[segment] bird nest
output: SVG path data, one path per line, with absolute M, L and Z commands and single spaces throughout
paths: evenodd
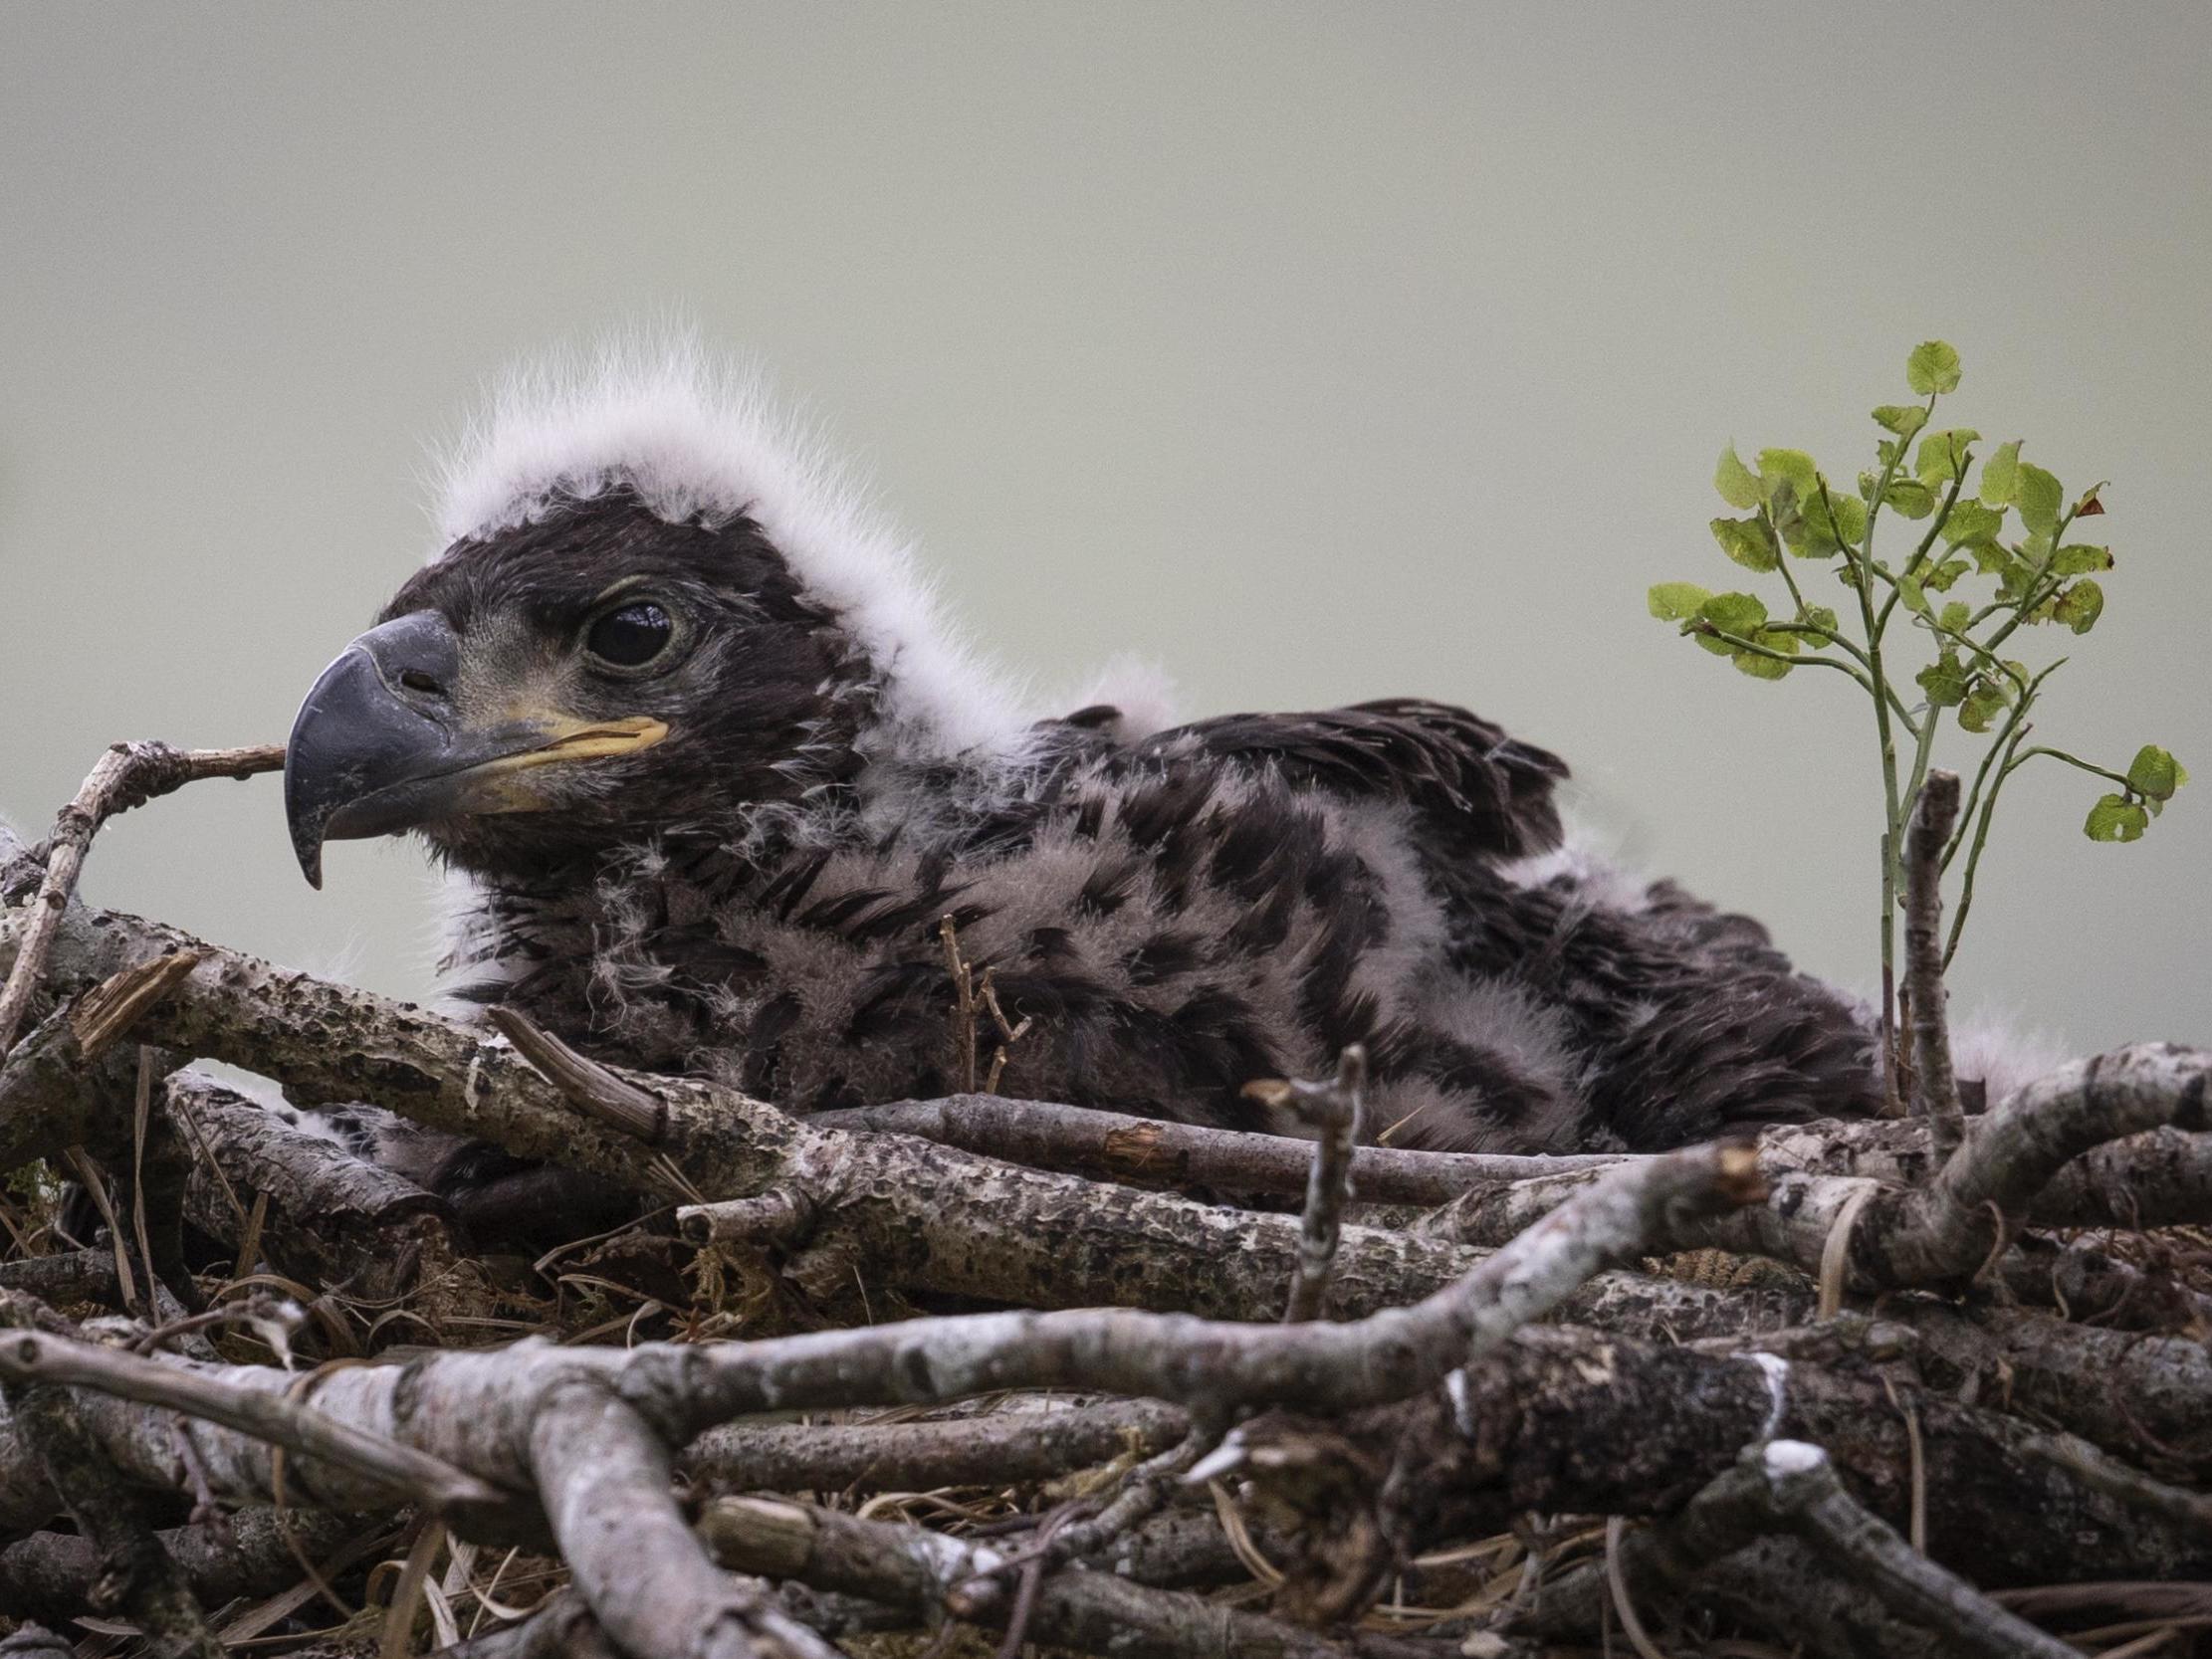
M 113 750 L 41 850 L 1 837 L 0 1152 L 10 1170 L 0 1308 L 0 1610 L 20 1621 L 0 1653 L 939 1654 L 997 1652 L 1325 1655 L 2183 1653 L 2211 1623 L 2212 1501 L 2200 1490 L 2212 1372 L 2212 1153 L 2203 1120 L 2212 1055 L 2150 1044 L 2070 1066 L 1971 1117 L 1927 1065 L 1901 1117 L 1769 1127 L 1740 1141 L 1646 1156 L 1500 1157 L 1359 1145 L 1360 1056 L 1331 1079 L 1266 1086 L 1312 1141 L 1219 1132 L 994 1096 L 995 1060 L 1023 1036 L 946 936 L 976 1094 L 797 1119 L 728 1087 L 599 1066 L 510 1011 L 493 1034 L 77 902 L 76 871 L 108 814 L 194 779 L 268 768 L 266 751 Z M 181 1064 L 205 1057 L 262 1074 L 301 1104 L 362 1103 L 655 1196 L 625 1225 L 519 1251 L 299 1118 Z M 1924 1041 L 1942 1042 L 1939 983 L 1913 986 Z

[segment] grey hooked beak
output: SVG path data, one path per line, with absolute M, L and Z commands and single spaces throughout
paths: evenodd
M 512 775 L 536 765 L 628 752 L 658 742 L 668 731 L 664 723 L 647 717 L 592 722 L 551 711 L 532 711 L 489 726 L 472 726 L 459 715 L 453 699 L 461 665 L 459 641 L 442 614 L 423 610 L 383 624 L 357 637 L 312 687 L 294 723 L 285 763 L 285 804 L 294 851 L 311 886 L 321 888 L 324 842 L 392 834 L 461 813 L 533 811 L 543 804 Z

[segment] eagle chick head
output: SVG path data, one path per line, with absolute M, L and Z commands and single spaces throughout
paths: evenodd
M 287 762 L 287 808 L 304 870 L 318 881 L 324 840 L 418 830 L 451 862 L 482 875 L 534 870 L 691 828 L 724 835 L 764 808 L 804 809 L 854 793 L 866 777 L 1005 747 L 1021 728 L 997 683 L 946 634 L 906 545 L 870 517 L 816 446 L 774 419 L 756 381 L 717 367 L 696 350 L 625 348 L 513 376 L 447 468 L 439 511 L 440 548 L 315 685 L 296 722 Z

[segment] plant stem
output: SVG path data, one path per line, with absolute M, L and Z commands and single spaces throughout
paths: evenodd
M 1763 504 L 1759 511 L 1759 518 L 1770 538 L 1772 545 L 1778 549 L 1778 565 L 1798 615 L 1803 616 L 1807 607 L 1789 562 L 1792 555 L 1773 524 L 1769 509 Z
M 1929 527 L 1905 567 L 1906 573 L 1915 573 L 1925 560 L 1944 524 L 1948 521 L 1962 488 L 1971 457 L 1971 451 L 1961 457 L 1950 488 L 1940 508 L 1933 516 Z M 1892 579 L 1890 593 L 1877 619 L 1878 631 L 1884 631 L 1899 597 L 1899 590 Z M 1934 400 L 1932 395 L 1929 401 L 1930 413 Z
M 2125 775 L 2095 764 L 2070 753 L 2053 747 L 2039 745 L 2023 751 L 2008 765 L 2008 770 L 2023 765 L 2030 759 L 2039 755 L 2048 756 L 2119 785 L 2131 795 L 2135 792 L 2132 783 Z
M 1893 1109 L 1896 1101 L 1895 1010 L 1895 919 L 1899 875 L 1898 856 L 1902 826 L 1894 741 L 1887 699 L 1888 683 L 1883 667 L 1873 599 L 1873 541 L 1880 505 L 1904 450 L 1900 442 L 1898 454 L 1884 470 L 1870 507 L 1865 537 L 1858 555 L 1844 547 L 1867 637 L 1868 674 L 1873 683 L 1884 793 L 1884 829 L 1880 844 L 1881 879 L 1880 939 L 1881 968 L 1880 1022 L 1884 1094 Z M 1819 483 L 1831 525 L 1837 522 L 1825 479 Z M 1934 726 L 1932 709 L 1921 732 L 1925 733 Z
M 2014 754 L 2033 726 L 2025 722 L 2018 725 L 2002 751 L 2003 756 L 1976 821 L 1972 843 L 1962 881 L 1959 902 L 1948 931 L 1942 965 L 1947 972 L 1958 947 L 1963 928 L 1971 907 L 1977 870 L 1988 836 L 1994 810 L 2001 788 L 2013 769 Z
M 2028 594 L 2015 609 L 2013 615 L 1988 642 L 1986 649 L 1993 651 L 2021 626 L 2038 606 L 2064 583 L 2064 576 L 2051 576 L 2047 590 L 2041 578 L 2049 572 L 2047 566 Z M 2070 511 L 2057 524 L 2052 534 L 2052 550 L 2047 558 L 2055 559 L 2057 550 L 2077 515 Z
M 1871 677 L 1848 663 L 1818 655 L 1788 654 L 1705 623 L 1692 624 L 1691 632 L 1721 641 L 1736 650 L 1794 666 L 1824 666 L 1846 673 L 1872 696 L 1876 691 Z M 1917 736 L 1917 726 L 1899 703 L 1898 719 Z M 1803 631 L 1792 625 L 1771 624 L 1776 631 Z
M 1984 786 L 1999 756 L 2029 714 L 2045 680 L 2067 662 L 2062 658 L 2049 665 L 2030 680 L 1982 758 L 1960 819 L 1959 828 L 1944 851 L 1941 867 L 1946 874 L 1959 849 L 1966 842 Z
M 1835 631 L 1811 623 L 1769 623 L 1767 631 L 1784 632 L 1806 636 L 1842 649 L 1864 669 L 1868 661 L 1867 656 L 1854 641 Z M 1890 689 L 1888 700 L 1894 718 L 1916 736 L 1917 726 L 1903 701 Z M 1875 686 L 1870 676 L 1860 673 L 1853 676 L 1871 697 L 1875 695 Z M 1813 661 L 1820 659 L 1791 659 Z

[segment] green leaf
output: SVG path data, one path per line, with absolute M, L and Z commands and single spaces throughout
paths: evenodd
M 1818 493 L 1818 469 L 1812 457 L 1807 452 L 1785 449 L 1766 449 L 1758 454 L 1758 472 L 1769 500 L 1780 485 L 1787 484 L 1801 503 Z
M 2004 691 L 1988 677 L 1977 677 L 1959 707 L 1958 722 L 1961 727 L 1969 732 L 1985 733 L 1993 728 L 1998 719 L 2008 707 L 2009 701 Z
M 1951 601 L 1943 606 L 1937 618 L 1938 623 L 1943 629 L 1954 633 L 1964 631 L 1971 617 L 1971 608 L 1963 602 Z
M 1967 693 L 1967 677 L 1955 652 L 1946 649 L 1937 661 L 1922 669 L 1914 678 L 1927 695 L 1929 703 L 1936 708 L 1955 706 L 1963 703 Z
M 2015 440 L 1999 446 L 1984 465 L 1979 488 L 1981 505 L 1991 508 L 2002 508 L 2011 504 L 2016 496 L 2019 480 L 2019 455 L 2021 440 Z
M 1725 592 L 1707 596 L 1698 606 L 1694 616 L 1684 624 L 1684 631 L 1692 634 L 1702 648 L 1716 655 L 1733 656 L 1739 648 L 1700 629 L 1715 630 L 1742 638 L 1755 638 L 1767 620 L 1766 606 L 1756 596 L 1738 592 Z
M 1709 590 L 1692 583 L 1676 581 L 1654 584 L 1648 591 L 1648 607 L 1653 617 L 1664 620 L 1682 621 L 1695 616 L 1699 608 L 1711 595 Z
M 2063 490 L 2057 478 L 2048 471 L 2029 463 L 2021 463 L 2018 468 L 2017 505 L 2022 521 L 2030 530 L 2048 535 L 2055 533 L 2063 499 Z
M 1736 651 L 1730 660 L 1738 671 L 1752 678 L 1771 681 L 1785 678 L 1795 665 L 1749 652 Z
M 2088 633 L 2094 627 L 2103 608 L 2103 597 L 2101 586 L 2095 581 L 2086 577 L 2075 582 L 2057 595 L 2052 614 L 2054 619 L 2064 623 L 2078 635 Z
M 1710 529 L 1722 550 L 1731 560 L 1754 571 L 1770 571 L 1778 568 L 1780 560 L 1779 550 L 1771 529 L 1763 517 L 1754 516 L 1743 519 L 1716 518 L 1710 521 Z
M 1790 672 L 1792 665 L 1758 653 L 1738 650 L 1731 659 L 1738 671 L 1754 678 L 1765 680 L 1779 680 Z M 1804 642 L 1793 632 L 1764 626 L 1751 638 L 1769 651 L 1794 657 L 1804 649 Z
M 2092 808 L 2085 824 L 2085 832 L 2091 840 L 2103 842 L 2130 842 L 2140 839 L 2148 822 L 2148 814 L 2144 807 L 2117 793 L 2107 793 L 2100 798 Z
M 2057 549 L 2049 566 L 2052 573 L 2062 575 L 2078 575 L 2112 568 L 2113 560 L 2109 548 L 2085 544 L 2071 544 Z
M 2127 770 L 2127 782 L 2135 791 L 2155 801 L 2169 800 L 2178 787 L 2187 782 L 2187 773 L 2171 753 L 2158 745 L 2144 745 L 2135 755 Z
M 1915 479 L 1900 476 L 1892 479 L 1884 498 L 1885 505 L 1906 518 L 1915 520 L 1927 518 L 1935 510 L 1937 499 L 1933 491 Z
M 1714 478 L 1715 488 L 1728 505 L 1739 510 L 1749 510 L 1761 505 L 1766 496 L 1758 478 L 1743 463 L 1731 443 L 1721 453 Z
M 1932 611 L 1924 592 L 1921 579 L 1916 575 L 1907 571 L 1896 578 L 1897 594 L 1907 610 L 1921 617 L 1932 617 Z
M 1830 633 L 1837 633 L 1840 625 L 1837 611 L 1827 607 L 1808 604 L 1800 610 L 1798 618 L 1801 623 L 1820 628 Z
M 1914 472 L 1919 480 L 1932 489 L 1958 476 L 1965 465 L 1970 447 L 1981 435 L 1973 429 L 1957 428 L 1928 433 L 1922 438 L 1915 457 Z
M 1945 341 L 1931 340 L 1919 345 L 1909 354 L 1906 371 L 1908 384 L 1915 393 L 1924 396 L 1934 393 L 1947 393 L 1957 388 L 1961 378 L 1961 363 L 1957 351 Z
M 1822 556 L 1848 546 L 1856 547 L 1865 539 L 1868 518 L 1867 506 L 1854 495 L 1837 495 L 1832 492 L 1816 492 L 1803 503 L 1804 527 L 1803 546 L 1794 549 L 1804 556 Z
M 1698 607 L 1698 616 L 1722 631 L 1742 637 L 1754 637 L 1769 619 L 1766 605 L 1754 595 L 1738 592 L 1724 592 L 1709 596 Z
M 1921 579 L 1925 587 L 1936 591 L 1948 591 L 1961 575 L 1965 574 L 1972 566 L 1966 558 L 1950 558 L 1921 573 Z
M 1943 521 L 1940 532 L 1943 539 L 1952 546 L 1969 545 L 1994 540 L 2003 526 L 2004 515 L 1970 499 L 1961 498 Z
M 1873 410 L 1873 418 L 1885 429 L 1901 438 L 1909 439 L 1923 426 L 1927 418 L 1927 409 L 1917 405 L 1881 405 Z

